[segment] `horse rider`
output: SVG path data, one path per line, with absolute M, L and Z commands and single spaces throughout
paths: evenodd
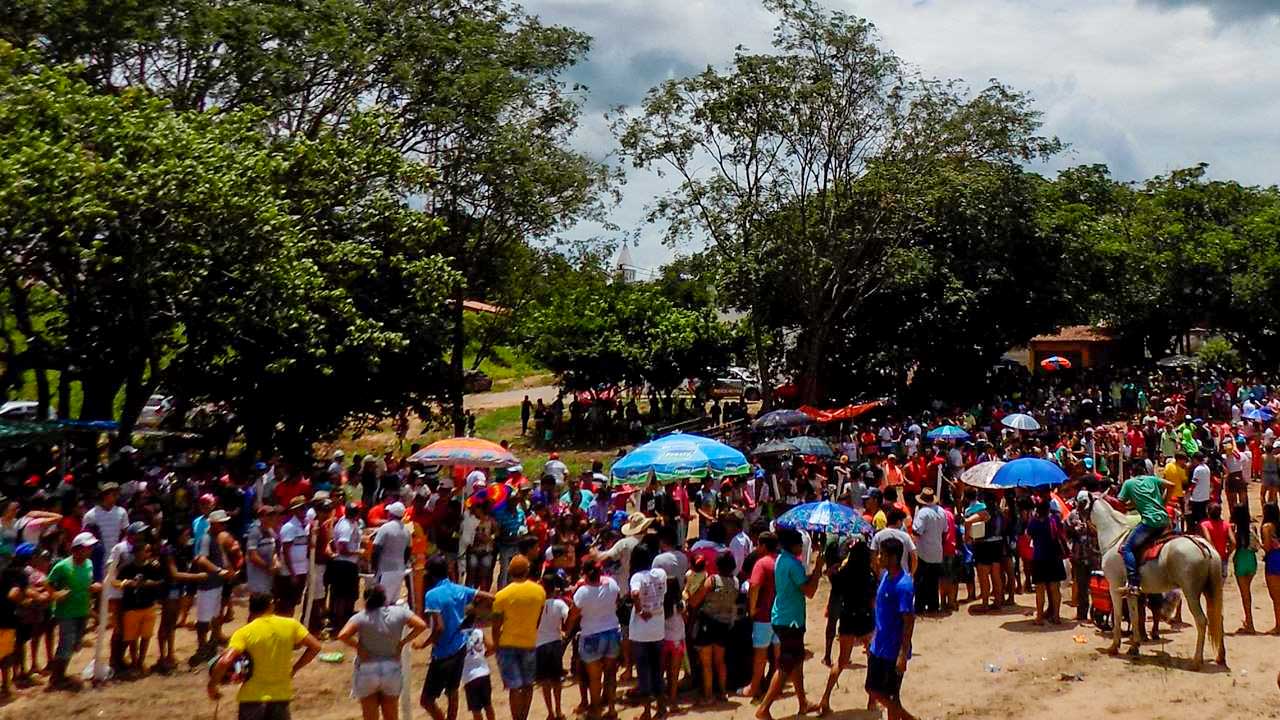
M 1166 497 L 1173 484 L 1151 475 L 1132 477 L 1124 482 L 1116 497 L 1125 504 L 1126 509 L 1136 509 L 1140 517 L 1140 521 L 1124 541 L 1120 550 L 1125 565 L 1128 581 L 1125 594 L 1137 596 L 1140 592 L 1140 578 L 1138 568 L 1138 558 L 1144 546 L 1164 533 L 1170 522 L 1166 507 Z

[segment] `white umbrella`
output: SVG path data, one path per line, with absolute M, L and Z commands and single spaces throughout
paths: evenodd
M 962 483 L 980 489 L 1000 489 L 992 484 L 992 479 L 998 470 L 1006 464 L 1001 461 L 993 460 L 974 465 L 963 472 L 960 479 Z
M 1001 422 L 1004 426 L 1021 431 L 1032 431 L 1040 429 L 1041 425 L 1030 415 L 1023 413 L 1015 413 L 1004 417 Z

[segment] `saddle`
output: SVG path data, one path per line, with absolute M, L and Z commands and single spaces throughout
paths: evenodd
M 1144 546 L 1141 553 L 1138 557 L 1138 562 L 1139 568 L 1143 563 L 1157 559 L 1164 546 L 1172 540 L 1182 536 L 1182 534 L 1166 527 L 1163 533 L 1150 541 Z

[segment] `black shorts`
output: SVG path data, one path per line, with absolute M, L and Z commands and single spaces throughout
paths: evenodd
M 290 720 L 290 701 L 272 701 L 270 702 L 240 702 L 238 709 L 238 720 Z
M 535 656 L 535 682 L 550 682 L 559 681 L 564 677 L 563 658 L 563 641 L 559 640 L 537 646 Z
M 859 611 L 851 612 L 846 608 L 839 618 L 839 635 L 861 637 L 872 634 L 875 625 L 872 611 L 868 609 Z
M 491 685 L 490 676 L 486 675 L 475 679 L 465 685 L 464 690 L 468 711 L 474 713 L 480 712 L 491 705 Z
M 778 664 L 783 673 L 789 673 L 802 663 L 805 656 L 804 627 L 797 628 L 785 626 L 773 625 L 773 630 L 779 641 L 779 649 Z
M 423 703 L 434 700 L 444 694 L 456 691 L 461 683 L 463 673 L 465 656 L 465 647 L 453 655 L 445 658 L 431 660 L 424 682 L 421 697 Z
M 726 624 L 705 616 L 701 616 L 697 630 L 693 640 L 694 647 L 704 647 L 713 646 L 726 647 L 729 638 L 730 626 Z
M 973 549 L 974 561 L 976 565 L 988 565 L 999 564 L 1002 559 L 1002 551 L 1003 547 L 1001 541 L 982 541 L 974 544 Z
M 868 665 L 865 686 L 865 690 L 869 693 L 877 693 L 895 702 L 898 702 L 903 676 L 897 673 L 896 660 L 889 660 L 878 657 L 872 654 L 867 654 L 867 661 Z
M 1066 581 L 1065 567 L 1062 559 L 1048 559 L 1032 560 L 1032 581 L 1037 584 L 1046 584 Z
M 343 560 L 334 560 L 326 565 L 326 582 L 331 588 L 330 592 L 333 599 L 337 600 L 342 599 L 354 601 L 358 599 L 359 593 L 359 569 L 356 563 Z

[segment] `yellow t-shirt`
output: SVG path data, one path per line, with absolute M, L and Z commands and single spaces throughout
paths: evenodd
M 242 685 L 237 695 L 238 702 L 260 702 L 287 701 L 292 699 L 293 691 L 291 680 L 294 648 L 308 633 L 305 627 L 293 618 L 274 615 L 265 615 L 250 622 L 232 634 L 228 645 L 242 653 L 247 652 L 253 662 L 251 678 Z
M 536 647 L 537 628 L 546 597 L 545 590 L 536 582 L 526 580 L 511 583 L 497 593 L 492 606 L 494 614 L 499 614 L 503 617 L 501 636 L 497 640 L 498 647 L 506 647 L 522 649 L 532 649 Z
M 1183 495 L 1188 476 L 1186 469 L 1180 467 L 1174 462 L 1170 462 L 1164 467 L 1163 479 L 1171 483 L 1170 496 L 1171 499 L 1180 499 Z
M 876 531 L 885 529 L 887 526 L 887 516 L 884 510 L 878 510 L 873 518 L 873 525 Z

